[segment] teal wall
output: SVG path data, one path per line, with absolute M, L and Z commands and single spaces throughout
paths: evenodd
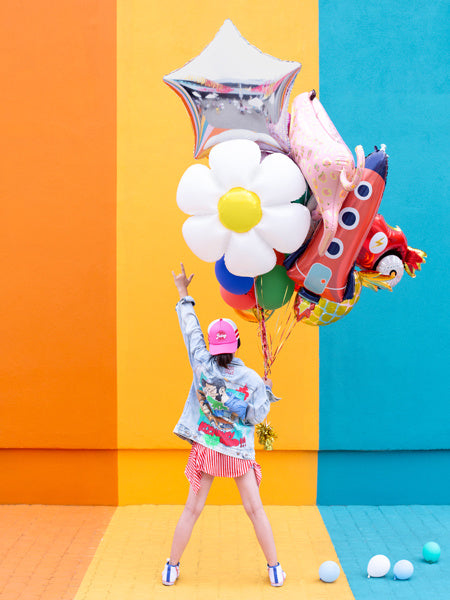
M 352 451 L 320 451 L 319 456 L 318 489 L 318 504 L 327 505 L 365 505 L 434 504 L 441 505 L 450 504 L 450 497 L 448 480 L 450 471 L 450 452 L 446 450 L 435 450 L 431 451 L 378 451 L 374 452 Z
M 363 290 L 360 302 L 345 319 L 320 329 L 320 443 L 318 501 L 324 504 L 351 498 L 347 492 L 353 478 L 359 476 L 366 453 L 357 458 L 350 451 L 380 451 L 370 455 L 371 469 L 386 468 L 387 450 L 414 450 L 408 456 L 421 469 L 425 467 L 436 481 L 441 480 L 440 502 L 450 499 L 449 459 L 441 456 L 435 460 L 431 454 L 420 456 L 422 450 L 450 449 L 449 354 L 448 296 L 450 291 L 447 263 L 449 259 L 449 194 L 448 137 L 449 131 L 448 26 L 450 14 L 448 1 L 430 3 L 401 0 L 378 0 L 372 3 L 320 1 L 320 99 L 345 141 L 352 150 L 361 143 L 367 154 L 377 145 L 385 142 L 390 159 L 387 184 L 380 210 L 389 224 L 400 226 L 407 236 L 409 245 L 424 250 L 429 258 L 414 280 L 406 274 L 393 292 Z M 403 479 L 391 479 L 397 493 L 388 492 L 389 500 L 402 502 Z M 432 485 L 428 497 L 420 496 L 421 501 L 433 502 Z M 409 489 L 407 502 L 414 501 L 414 489 Z M 361 483 L 369 491 L 371 486 L 363 476 Z M 418 496 L 420 476 L 416 479 Z M 383 497 L 377 497 L 377 503 L 383 503 Z

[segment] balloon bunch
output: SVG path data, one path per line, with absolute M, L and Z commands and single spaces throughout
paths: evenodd
M 258 323 L 266 376 L 296 324 L 323 325 L 333 323 L 349 313 L 358 301 L 363 287 L 392 290 L 406 271 L 412 278 L 425 260 L 425 253 L 409 247 L 402 230 L 388 226 L 378 211 L 386 184 L 388 156 L 383 145 L 365 158 L 361 145 L 356 148 L 356 161 L 313 91 L 300 94 L 293 102 L 291 115 L 288 111 L 289 94 L 301 63 L 283 61 L 263 53 L 242 37 L 231 21 L 227 20 L 212 41 L 200 55 L 163 79 L 182 99 L 191 117 L 195 134 L 195 158 L 209 155 L 209 167 L 198 163 L 189 167 L 182 176 L 177 191 L 177 204 L 189 217 L 183 225 L 183 235 L 189 247 L 202 260 L 214 263 L 221 296 L 244 320 Z

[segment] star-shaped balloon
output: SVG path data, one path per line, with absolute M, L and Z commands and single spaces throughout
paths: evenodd
M 195 136 L 194 157 L 198 158 L 207 155 L 211 147 L 220 142 L 236 138 L 253 140 L 266 152 L 289 152 L 290 146 L 288 134 L 289 122 L 288 103 L 292 85 L 302 66 L 299 62 L 281 60 L 262 52 L 243 38 L 231 20 L 226 20 L 210 44 L 196 57 L 179 69 L 162 78 L 180 96 L 188 111 L 193 125 Z

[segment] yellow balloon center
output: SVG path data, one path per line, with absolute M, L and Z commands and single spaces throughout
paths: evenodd
M 237 187 L 231 189 L 220 198 L 218 205 L 219 218 L 222 224 L 229 229 L 239 233 L 243 233 L 248 231 L 258 224 L 262 216 L 262 212 L 260 200 L 257 194 L 241 187 Z

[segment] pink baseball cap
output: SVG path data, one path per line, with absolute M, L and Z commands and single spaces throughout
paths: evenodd
M 238 345 L 239 333 L 236 324 L 231 319 L 221 318 L 211 322 L 208 328 L 209 351 L 211 355 L 215 355 L 229 353 L 234 353 L 237 349 Z

